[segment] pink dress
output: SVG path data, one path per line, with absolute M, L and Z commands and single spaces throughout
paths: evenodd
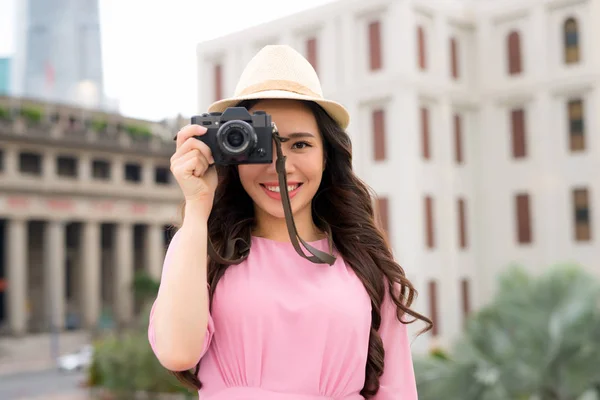
M 364 384 L 370 324 L 371 307 L 369 297 L 360 280 L 338 254 L 335 265 L 315 264 L 297 255 L 291 243 L 279 242 L 253 236 L 249 256 L 242 264 L 230 266 L 219 282 L 214 296 L 203 352 L 197 358 L 202 360 L 198 375 L 204 387 L 198 392 L 201 400 L 323 400 L 327 399 L 352 400 L 363 399 L 360 392 Z M 386 296 L 383 307 L 380 331 L 385 351 L 385 368 L 376 400 L 418 400 L 407 328 L 396 319 L 394 307 Z M 328 251 L 327 240 L 309 243 L 320 250 Z M 151 312 L 149 328 L 149 340 L 154 350 L 154 332 Z M 162 270 L 169 268 L 169 250 Z

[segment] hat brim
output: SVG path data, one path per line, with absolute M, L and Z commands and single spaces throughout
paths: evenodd
M 228 98 L 217 101 L 209 106 L 208 112 L 222 112 L 229 107 L 235 106 L 240 102 L 246 100 L 286 99 L 310 101 L 317 103 L 331 116 L 342 129 L 346 129 L 349 124 L 350 119 L 349 114 L 345 107 L 334 101 L 311 96 L 304 95 L 292 92 L 280 90 L 268 90 L 240 96 L 232 98 Z

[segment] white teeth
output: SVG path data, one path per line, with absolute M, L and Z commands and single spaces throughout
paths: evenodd
M 279 193 L 280 191 L 280 187 L 278 186 L 264 186 L 270 191 Z M 288 185 L 287 188 L 288 192 L 290 192 L 298 188 L 299 184 L 294 184 L 296 185 Z

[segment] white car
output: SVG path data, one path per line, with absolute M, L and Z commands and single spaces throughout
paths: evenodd
M 93 346 L 90 345 L 86 345 L 76 352 L 60 356 L 57 360 L 57 365 L 59 370 L 64 371 L 78 371 L 86 369 L 91 364 L 93 355 Z

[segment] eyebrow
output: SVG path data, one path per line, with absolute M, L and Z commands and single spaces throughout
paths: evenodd
M 292 139 L 306 137 L 316 137 L 312 134 L 307 132 L 293 132 L 286 136 L 287 138 Z

